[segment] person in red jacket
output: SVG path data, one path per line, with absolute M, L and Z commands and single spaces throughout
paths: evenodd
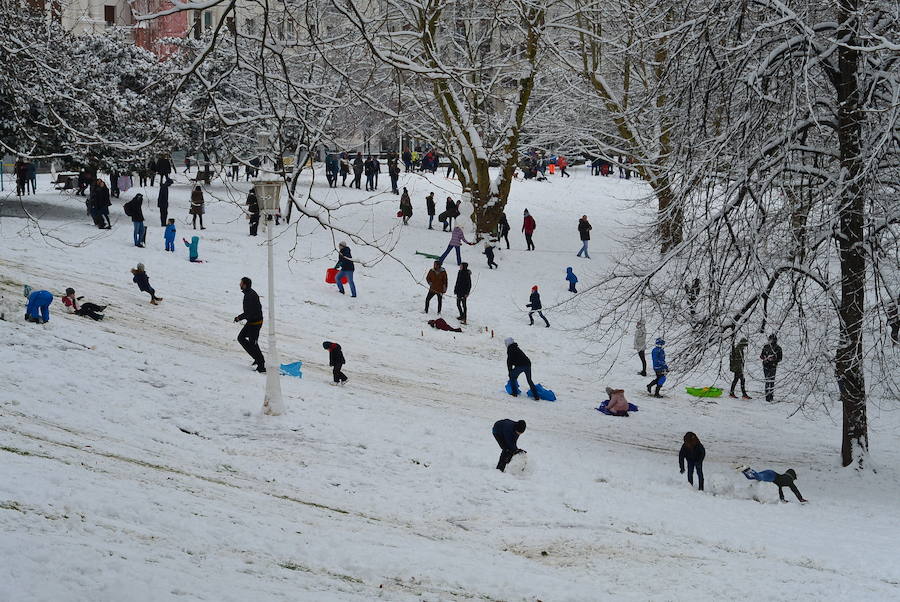
M 567 160 L 564 156 L 560 156 L 557 160 L 556 165 L 560 172 L 561 177 L 570 177 L 566 170 L 568 166 Z
M 525 236 L 527 244 L 527 250 L 533 250 L 535 249 L 532 238 L 533 233 L 536 228 L 536 222 L 527 209 L 525 209 L 522 230 Z

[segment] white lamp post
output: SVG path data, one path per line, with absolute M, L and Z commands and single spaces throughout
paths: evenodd
M 280 195 L 283 181 L 277 180 L 271 181 L 262 180 L 253 182 L 260 210 L 264 218 L 264 227 L 267 233 L 268 275 L 268 350 L 266 390 L 263 412 L 269 415 L 281 415 L 285 410 L 280 383 L 280 360 L 276 345 L 275 318 L 274 269 L 272 235 L 271 226 L 274 221 L 270 222 L 269 217 L 274 215 L 280 209 Z

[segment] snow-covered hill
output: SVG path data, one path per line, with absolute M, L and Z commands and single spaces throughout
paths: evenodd
M 698 402 L 674 386 L 662 400 L 646 397 L 628 338 L 614 366 L 593 363 L 598 344 L 577 330 L 592 318 L 585 309 L 552 307 L 569 298 L 564 270 L 571 265 L 586 288 L 617 249 L 614 239 L 642 217 L 634 201 L 647 193 L 638 182 L 592 177 L 577 168 L 572 179 L 516 183 L 509 206 L 513 249 L 498 251 L 499 270 L 489 271 L 480 247 L 462 247 L 474 274 L 468 324 L 461 335 L 430 330 L 425 322 L 423 277 L 432 261 L 413 252 L 441 253 L 450 234 L 426 230 L 424 196 L 434 190 L 438 202 L 459 190 L 455 180 L 403 175 L 416 211 L 409 226 L 398 227 L 396 195 L 327 188 L 320 173 L 313 195 L 337 208 L 330 216 L 340 228 L 391 248 L 393 259 L 352 241 L 359 298 L 342 297 L 323 277 L 336 260 L 335 243 L 352 237 L 329 232 L 308 218 L 276 228 L 279 349 L 284 362 L 303 360 L 303 379 L 282 378 L 288 413 L 279 417 L 260 416 L 265 378 L 248 369 L 249 359 L 235 340 L 243 275 L 265 296 L 265 237 L 251 238 L 238 205 L 244 192 L 214 183 L 207 200 L 206 230 L 199 232 L 201 264 L 191 264 L 179 239 L 176 254 L 165 253 L 155 210 L 156 189 L 146 189 L 147 249 L 132 246 L 130 223 L 115 203 L 112 231 L 95 230 L 85 216 L 82 199 L 53 192 L 47 181 L 37 198 L 4 197 L 0 222 L 0 288 L 12 312 L 0 326 L 5 344 L 0 348 L 0 600 L 584 600 L 627 599 L 900 600 L 900 566 L 897 562 L 900 422 L 894 413 L 870 410 L 875 476 L 837 468 L 839 430 L 830 417 L 802 418 L 789 403 L 770 405 L 761 400 L 758 367 L 750 370 L 753 401 Z M 103 323 L 65 314 L 57 297 L 46 326 L 23 322 L 22 284 L 60 294 L 70 285 L 88 300 L 109 305 Z M 535 379 L 558 393 L 556 404 L 506 396 L 504 337 L 513 336 L 533 361 Z M 494 420 L 527 419 L 528 472 L 518 476 L 494 470 L 499 450 L 490 433 Z M 782 471 L 793 466 L 808 504 L 779 504 L 775 486 L 747 482 L 732 466 L 739 462 Z M 677 451 L 684 431 L 696 431 L 707 450 L 705 493 L 692 489 L 678 472 Z M 607 384 L 625 388 L 640 411 L 623 420 L 595 412 Z M 348 385 L 332 388 L 323 339 L 340 342 L 347 358 Z M 183 175 L 171 192 L 170 216 L 178 218 L 178 237 L 194 235 L 187 218 L 189 188 Z M 552 327 L 529 326 L 524 305 L 532 285 L 539 285 Z M 128 271 L 142 261 L 164 303 L 151 307 Z M 577 219 L 586 213 L 593 223 L 592 260 L 578 259 Z M 526 252 L 518 230 L 525 207 L 537 218 L 536 252 Z M 446 297 L 442 316 L 455 325 L 454 299 Z M 40 220 L 39 227 L 22 217 L 25 209 Z M 451 288 L 458 268 L 448 259 Z

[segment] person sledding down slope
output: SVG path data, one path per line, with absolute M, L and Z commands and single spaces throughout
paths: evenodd
M 668 368 L 666 361 L 664 348 L 665 342 L 661 337 L 655 340 L 656 345 L 651 353 L 652 363 L 656 378 L 646 386 L 648 393 L 658 398 L 662 397 L 660 394 L 660 389 L 667 379 Z M 651 390 L 654 385 L 656 388 L 655 393 Z

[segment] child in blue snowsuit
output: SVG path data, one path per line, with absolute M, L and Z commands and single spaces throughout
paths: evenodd
M 577 277 L 574 273 L 572 267 L 567 267 L 567 271 L 565 279 L 569 282 L 569 292 L 574 293 L 578 293 L 575 286 L 578 281 Z
M 173 252 L 175 251 L 174 244 L 174 240 L 176 235 L 176 231 L 175 220 L 170 218 L 165 228 L 164 234 L 165 246 L 165 251 Z
M 190 242 L 183 238 L 184 245 L 189 248 L 189 258 L 190 262 L 199 262 L 199 252 L 198 248 L 199 242 L 199 236 L 193 236 Z
M 49 291 L 43 290 L 31 291 L 28 297 L 25 319 L 26 321 L 40 324 L 48 322 L 50 317 L 49 312 L 49 306 L 53 300 L 53 295 Z
M 666 362 L 664 347 L 665 342 L 661 337 L 655 340 L 655 346 L 651 353 L 653 367 L 656 378 L 646 386 L 648 394 L 652 394 L 656 397 L 662 397 L 660 394 L 660 388 L 666 382 L 668 369 Z M 656 388 L 655 393 L 651 390 L 654 385 Z

